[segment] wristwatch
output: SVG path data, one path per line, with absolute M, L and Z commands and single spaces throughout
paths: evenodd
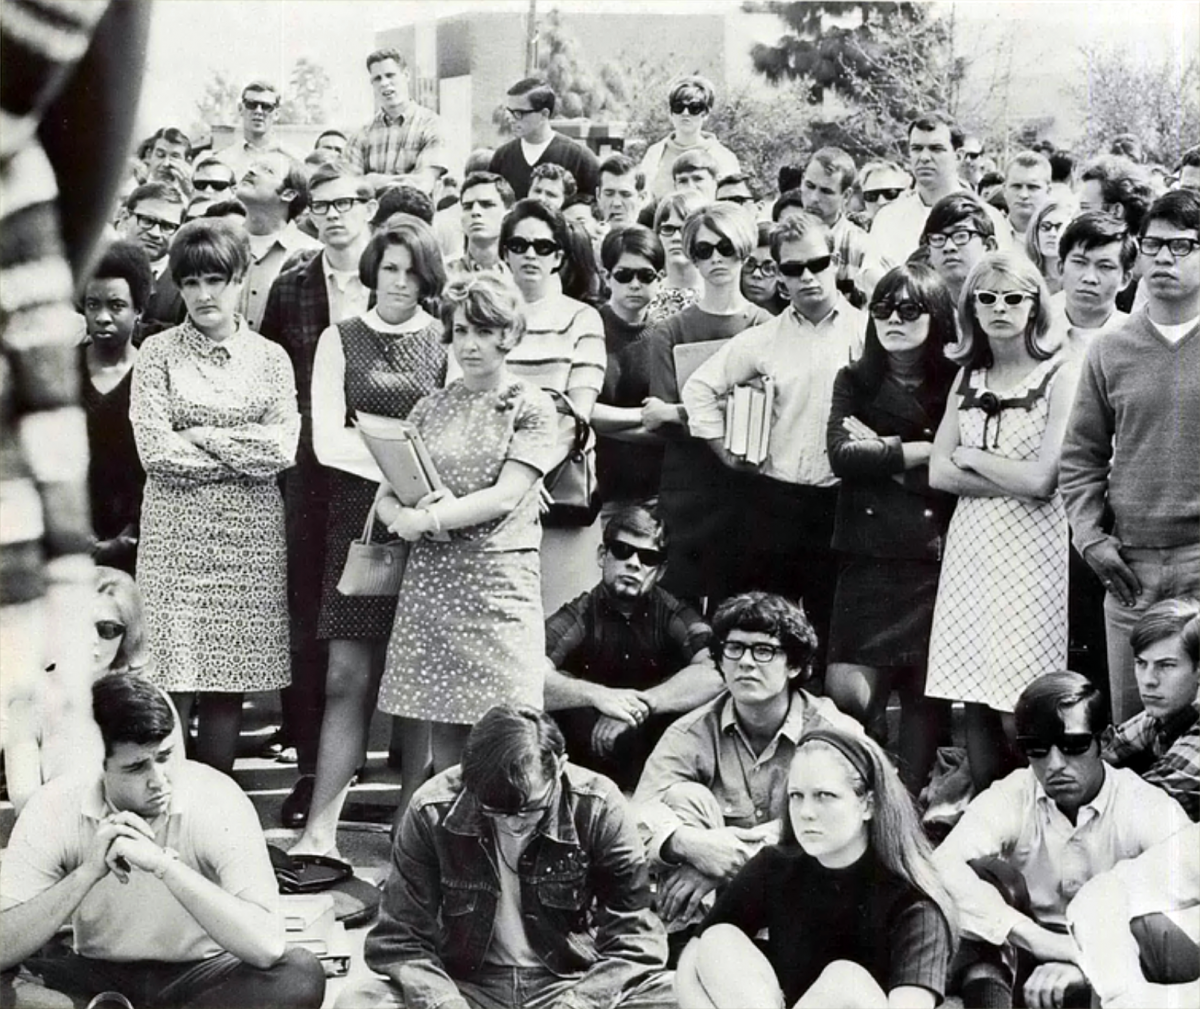
M 159 868 L 155 870 L 153 874 L 156 878 L 161 880 L 172 863 L 178 862 L 180 857 L 178 853 L 174 848 L 166 847 L 162 850 L 165 857 Z

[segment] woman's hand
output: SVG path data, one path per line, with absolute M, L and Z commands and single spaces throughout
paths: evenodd
M 414 542 L 422 538 L 426 532 L 432 531 L 433 527 L 430 514 L 426 511 L 416 508 L 401 507 L 395 520 L 387 526 L 388 530 L 395 535 L 409 542 Z
M 982 453 L 980 449 L 960 445 L 951 453 L 951 462 L 961 470 L 975 471 L 975 462 L 980 454 Z
M 653 431 L 667 425 L 678 425 L 680 422 L 678 405 L 667 403 L 659 398 L 651 396 L 644 401 L 642 408 L 642 424 L 648 430 Z
M 452 490 L 445 487 L 432 490 L 421 498 L 414 507 L 417 509 L 428 509 L 433 505 L 441 501 L 453 501 L 457 499 Z

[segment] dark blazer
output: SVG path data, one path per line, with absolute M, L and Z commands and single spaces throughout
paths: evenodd
M 901 442 L 932 441 L 941 418 L 936 405 L 945 401 L 932 390 L 919 389 L 914 395 L 888 376 L 884 378 L 877 391 L 868 395 L 857 382 L 851 367 L 843 368 L 836 377 L 826 441 L 832 470 L 841 478 L 832 546 L 839 551 L 872 557 L 940 560 L 945 536 L 956 498 L 929 487 L 927 465 L 905 471 Z M 842 423 L 849 416 L 857 417 L 881 438 L 854 442 Z M 899 474 L 903 483 L 892 478 Z
M 165 267 L 161 276 L 155 279 L 151 296 L 142 314 L 136 341 L 137 346 L 149 336 L 174 327 L 182 323 L 186 317 L 186 308 L 181 294 L 170 273 L 169 267 Z

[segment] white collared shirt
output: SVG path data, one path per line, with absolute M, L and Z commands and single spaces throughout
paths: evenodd
M 363 285 L 357 269 L 338 271 L 329 266 L 327 259 L 322 252 L 322 264 L 329 306 L 330 323 L 335 324 L 351 317 L 364 314 L 369 307 L 370 290 Z
M 923 202 L 918 191 L 914 189 L 905 193 L 892 203 L 881 208 L 872 222 L 870 232 L 876 254 L 881 258 L 884 270 L 903 263 L 919 247 L 921 235 L 932 207 Z M 1015 247 L 1010 226 L 1006 217 L 994 207 L 980 200 L 993 224 L 998 251 L 1012 251 Z M 960 191 L 970 193 L 969 189 L 962 187 Z
M 245 318 L 250 329 L 257 332 L 262 321 L 270 288 L 286 262 L 295 253 L 304 249 L 321 249 L 321 243 L 300 231 L 293 220 L 266 242 L 259 236 L 251 236 L 252 260 L 244 281 L 238 309 Z

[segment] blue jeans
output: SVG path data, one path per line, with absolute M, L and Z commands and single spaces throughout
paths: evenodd
M 1141 711 L 1143 707 L 1138 691 L 1134 670 L 1134 658 L 1129 640 L 1133 627 L 1143 612 L 1151 605 L 1162 600 L 1187 596 L 1200 598 L 1200 543 L 1168 548 L 1121 548 L 1121 557 L 1141 582 L 1142 590 L 1133 606 L 1126 607 L 1110 593 L 1106 594 L 1104 603 L 1110 694 L 1114 724 L 1120 724 Z

